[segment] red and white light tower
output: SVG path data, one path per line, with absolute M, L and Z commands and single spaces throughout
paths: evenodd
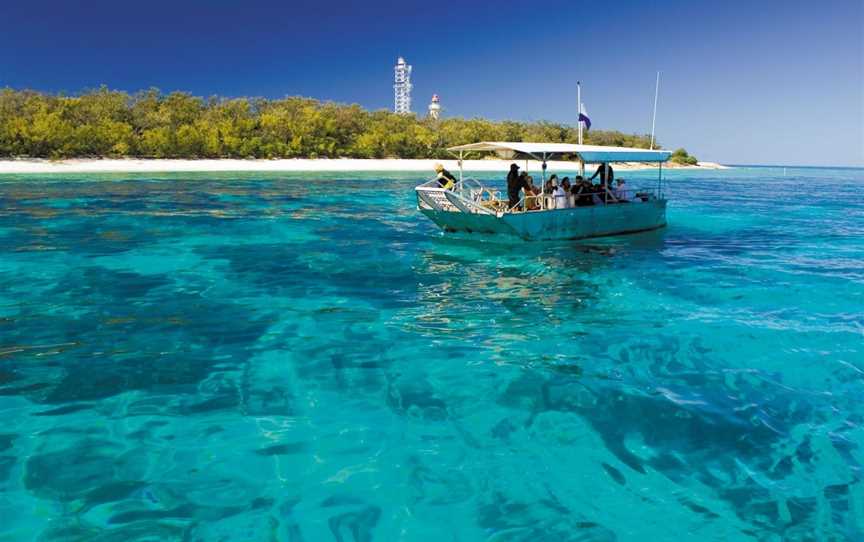
M 428 116 L 433 119 L 437 121 L 440 117 L 441 110 L 440 99 L 437 94 L 433 94 L 431 102 L 428 106 Z

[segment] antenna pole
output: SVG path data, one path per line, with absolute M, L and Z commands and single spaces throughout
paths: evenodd
M 656 120 L 657 104 L 659 91 L 659 87 L 660 71 L 658 71 L 656 76 L 655 93 L 654 105 L 653 110 L 652 120 L 651 139 L 650 148 L 652 151 L 654 147 L 655 135 L 655 128 Z
M 578 143 L 581 145 L 583 141 L 582 134 L 582 127 L 581 116 L 582 112 L 581 91 L 581 82 L 577 81 L 577 114 L 578 136 Z

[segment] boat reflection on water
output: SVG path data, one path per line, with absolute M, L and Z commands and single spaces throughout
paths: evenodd
M 627 267 L 627 256 L 642 253 L 655 254 L 665 243 L 663 230 L 626 236 L 578 241 L 526 242 L 515 240 L 492 243 L 482 241 L 469 234 L 444 234 L 435 237 L 421 253 L 416 265 L 419 320 L 438 329 L 467 335 L 488 327 L 489 319 L 495 319 L 497 327 L 507 320 L 508 336 L 522 336 L 515 341 L 531 338 L 538 339 L 536 323 L 539 316 L 550 325 L 561 325 L 565 314 L 582 313 L 608 301 L 606 297 L 620 294 L 619 285 L 608 283 L 607 278 L 618 267 Z

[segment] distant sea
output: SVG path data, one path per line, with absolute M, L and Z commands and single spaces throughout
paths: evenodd
M 652 233 L 582 242 L 506 243 L 445 235 L 413 208 L 418 174 L 212 175 L 0 176 L 0 540 L 566 541 L 571 540 L 862 540 L 864 527 L 864 169 L 740 168 L 726 171 L 667 171 L 669 227 Z M 630 185 L 652 186 L 653 172 L 626 173 Z

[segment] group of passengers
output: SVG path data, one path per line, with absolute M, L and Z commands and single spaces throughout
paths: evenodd
M 508 209 L 516 209 L 523 200 L 522 194 L 524 194 L 523 210 L 539 210 L 543 208 L 541 201 L 542 196 L 547 195 L 552 197 L 553 205 L 546 204 L 547 209 L 556 209 L 628 202 L 626 181 L 619 178 L 614 185 L 614 171 L 608 163 L 602 163 L 591 177 L 576 176 L 572 184 L 569 177 L 565 177 L 559 181 L 558 176 L 554 174 L 548 179 L 542 189 L 534 185 L 534 179 L 524 171 L 519 172 L 519 166 L 513 163 L 507 176 Z M 446 190 L 452 190 L 457 183 L 456 177 L 440 164 L 435 165 L 438 185 Z M 600 184 L 593 184 L 593 180 L 599 176 Z
M 547 180 L 542 190 L 533 184 L 533 178 L 524 171 L 520 173 L 518 165 L 512 163 L 507 177 L 508 207 L 512 209 L 518 206 L 521 200 L 520 193 L 524 193 L 524 210 L 538 210 L 542 208 L 540 200 L 542 195 L 550 195 L 555 205 L 546 207 L 556 209 L 628 202 L 626 182 L 620 178 L 614 183 L 614 172 L 611 166 L 605 163 L 600 165 L 594 175 L 587 179 L 580 175 L 571 183 L 569 176 L 559 180 L 558 176 L 554 174 Z M 601 182 L 595 185 L 592 181 L 599 176 Z

